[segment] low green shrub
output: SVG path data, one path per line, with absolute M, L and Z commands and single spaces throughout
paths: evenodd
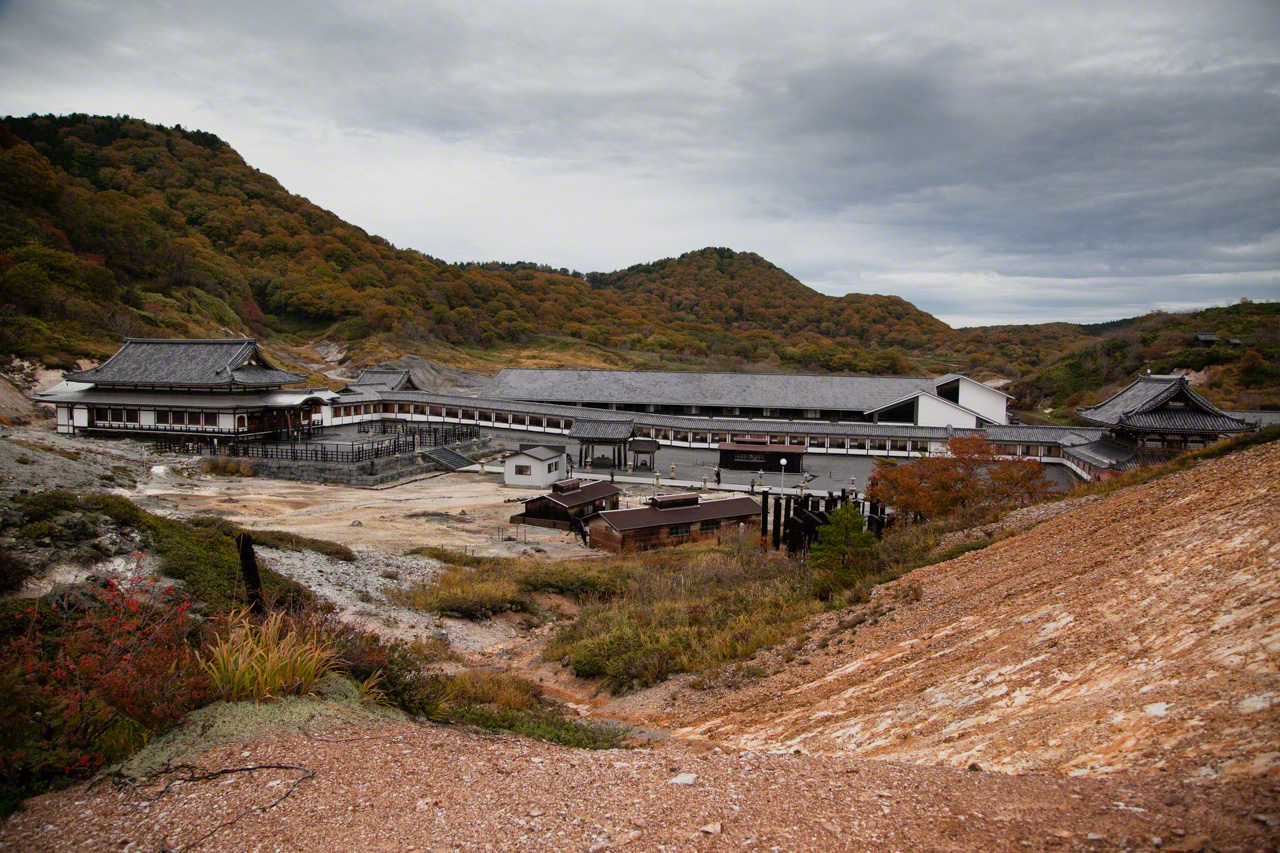
M 163 574 L 184 583 L 197 607 L 209 614 L 228 613 L 249 602 L 240 571 L 238 550 L 234 538 L 239 528 L 217 517 L 196 518 L 188 522 L 151 515 L 122 496 L 51 491 L 20 496 L 14 499 L 26 523 L 22 529 L 68 517 L 105 517 L 120 527 L 138 531 L 159 557 Z M 264 567 L 260 571 L 265 596 L 279 607 L 299 609 L 314 599 L 305 587 Z M 72 528 L 85 538 L 94 535 L 94 525 L 82 521 Z
M 21 588 L 23 584 L 33 573 L 32 569 L 24 559 L 5 548 L 0 548 L 0 592 L 9 592 Z

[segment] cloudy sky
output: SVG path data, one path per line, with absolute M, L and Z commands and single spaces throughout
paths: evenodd
M 212 131 L 290 189 L 374 233 L 447 260 L 529 260 L 584 270 L 611 270 L 712 245 L 757 252 L 821 291 L 898 294 L 955 325 L 1055 320 L 1096 321 L 1167 309 L 1280 297 L 1280 2 L 884 2 L 447 2 L 87 2 L 0 0 L 0 113 L 119 113 Z

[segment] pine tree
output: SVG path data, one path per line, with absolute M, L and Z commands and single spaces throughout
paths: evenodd
M 878 546 L 874 535 L 866 530 L 864 517 L 851 502 L 832 513 L 827 524 L 818 529 L 818 541 L 812 548 L 810 559 L 815 572 L 815 588 L 819 597 L 825 599 L 837 590 L 849 588 L 873 575 L 878 567 Z

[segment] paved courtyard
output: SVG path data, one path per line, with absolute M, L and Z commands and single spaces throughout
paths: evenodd
M 765 486 L 775 490 L 785 480 L 786 489 L 799 487 L 802 478 L 809 478 L 805 487 L 814 492 L 840 491 L 851 486 L 851 478 L 856 478 L 857 491 L 864 492 L 871 475 L 877 467 L 876 457 L 817 454 L 806 454 L 804 458 L 805 474 L 766 473 L 763 477 Z M 656 469 L 664 480 L 672 478 L 671 469 L 675 466 L 674 479 L 699 483 L 705 476 L 709 488 L 713 488 L 719 455 L 716 450 L 683 448 L 663 446 L 656 453 Z M 481 429 L 482 434 L 491 436 L 495 446 L 514 451 L 522 445 L 542 443 L 567 446 L 576 471 L 578 443 L 565 437 L 520 431 Z M 1062 466 L 1048 465 L 1045 470 L 1055 490 L 1068 490 L 1075 481 L 1070 473 Z M 753 481 L 760 487 L 761 475 L 757 472 L 721 470 L 722 483 L 746 486 Z M 608 469 L 597 469 L 594 473 L 607 473 Z M 642 476 L 647 472 L 639 471 L 632 474 Z

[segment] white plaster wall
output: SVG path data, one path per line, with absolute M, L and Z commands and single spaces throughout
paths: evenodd
M 75 406 L 72 411 L 72 422 L 75 427 L 87 427 L 89 424 L 89 408 L 86 406 Z M 59 410 L 61 413 L 61 406 Z
M 918 398 L 917 422 L 918 426 L 931 426 L 935 427 L 952 426 L 959 428 L 972 428 L 977 426 L 977 418 L 972 414 L 965 412 L 946 401 L 928 394 L 921 394 Z
M 971 410 L 975 411 L 998 424 L 1008 424 L 1008 417 L 1006 409 L 1007 397 L 1003 394 L 980 383 L 963 377 L 958 384 L 960 405 Z
M 139 411 L 139 426 L 155 426 L 156 422 L 155 417 L 155 411 L 151 409 L 143 409 Z
M 540 460 L 520 454 L 504 459 L 504 483 L 507 485 L 537 488 L 547 488 L 553 483 L 567 478 L 567 454 L 550 460 Z M 516 475 L 515 470 L 516 465 L 529 465 L 531 469 L 530 475 Z M 558 470 L 547 472 L 548 465 L 558 461 Z
M 221 431 L 230 431 L 234 430 L 235 421 L 233 414 L 225 413 L 219 413 L 218 420 L 218 429 Z

